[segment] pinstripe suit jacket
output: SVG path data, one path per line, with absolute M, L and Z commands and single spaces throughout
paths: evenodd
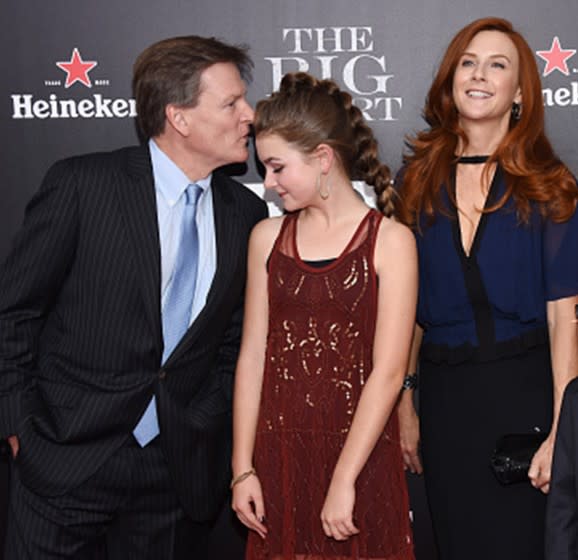
M 573 379 L 566 387 L 561 407 L 557 432 L 552 469 L 552 474 L 547 504 L 545 540 L 546 560 L 578 560 L 578 403 L 578 379 Z
M 229 475 L 232 379 L 239 346 L 248 236 L 254 224 L 268 214 L 264 202 L 246 188 L 216 171 L 212 181 L 217 249 L 217 270 L 205 306 L 161 370 L 160 366 L 163 347 L 160 310 L 160 253 L 153 175 L 147 146 L 72 158 L 56 163 L 48 172 L 40 189 L 28 205 L 24 224 L 0 273 L 0 437 L 18 434 L 21 448 L 17 461 L 22 481 L 41 495 L 58 495 L 84 481 L 128 438 L 154 392 L 156 394 L 162 444 L 182 503 L 195 520 L 210 519 L 222 503 Z

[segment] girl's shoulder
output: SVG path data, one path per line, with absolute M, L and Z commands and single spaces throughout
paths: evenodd
M 410 248 L 415 246 L 415 238 L 413 233 L 410 228 L 393 218 L 386 217 L 384 216 L 380 223 L 379 228 L 377 242 L 383 249 L 397 250 L 401 250 L 404 248 Z
M 253 250 L 265 255 L 269 255 L 282 227 L 286 216 L 277 216 L 275 217 L 265 218 L 256 224 L 252 231 L 250 241 L 250 246 Z

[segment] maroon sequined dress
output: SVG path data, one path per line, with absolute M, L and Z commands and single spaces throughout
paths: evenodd
M 371 372 L 377 301 L 377 280 L 373 259 L 377 231 L 382 215 L 371 209 L 361 222 L 349 244 L 338 258 L 320 267 L 300 260 L 296 244 L 297 213 L 286 217 L 269 259 L 269 327 L 264 378 L 255 449 L 255 465 L 263 488 L 268 534 L 264 541 L 254 532 L 250 533 L 246 558 L 250 560 L 344 560 L 355 559 L 414 560 L 406 484 L 402 465 L 397 414 L 393 413 L 357 481 L 354 519 L 361 533 L 341 543 L 323 534 L 320 515 L 332 474 L 347 435 L 364 383 Z

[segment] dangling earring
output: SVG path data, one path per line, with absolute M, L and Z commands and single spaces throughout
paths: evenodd
M 326 182 L 326 187 L 325 191 L 322 190 L 321 179 L 321 173 L 320 173 L 317 178 L 316 183 L 316 188 L 322 200 L 326 200 L 329 198 L 330 194 L 330 188 L 328 184 Z
M 514 102 L 512 105 L 511 114 L 512 119 L 518 122 L 520 118 L 522 113 L 522 107 L 521 103 Z

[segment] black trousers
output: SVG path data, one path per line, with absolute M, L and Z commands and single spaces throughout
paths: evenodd
M 107 460 L 97 472 L 81 485 L 62 496 L 52 497 L 39 496 L 24 486 L 19 478 L 17 458 L 13 463 L 5 556 L 5 560 L 50 560 L 63 559 L 86 560 L 95 558 L 90 545 L 106 537 L 109 560 L 171 560 L 183 558 L 189 560 L 206 559 L 210 523 L 194 523 L 188 519 L 173 488 L 164 455 L 157 440 L 142 449 L 131 436 L 125 444 Z

